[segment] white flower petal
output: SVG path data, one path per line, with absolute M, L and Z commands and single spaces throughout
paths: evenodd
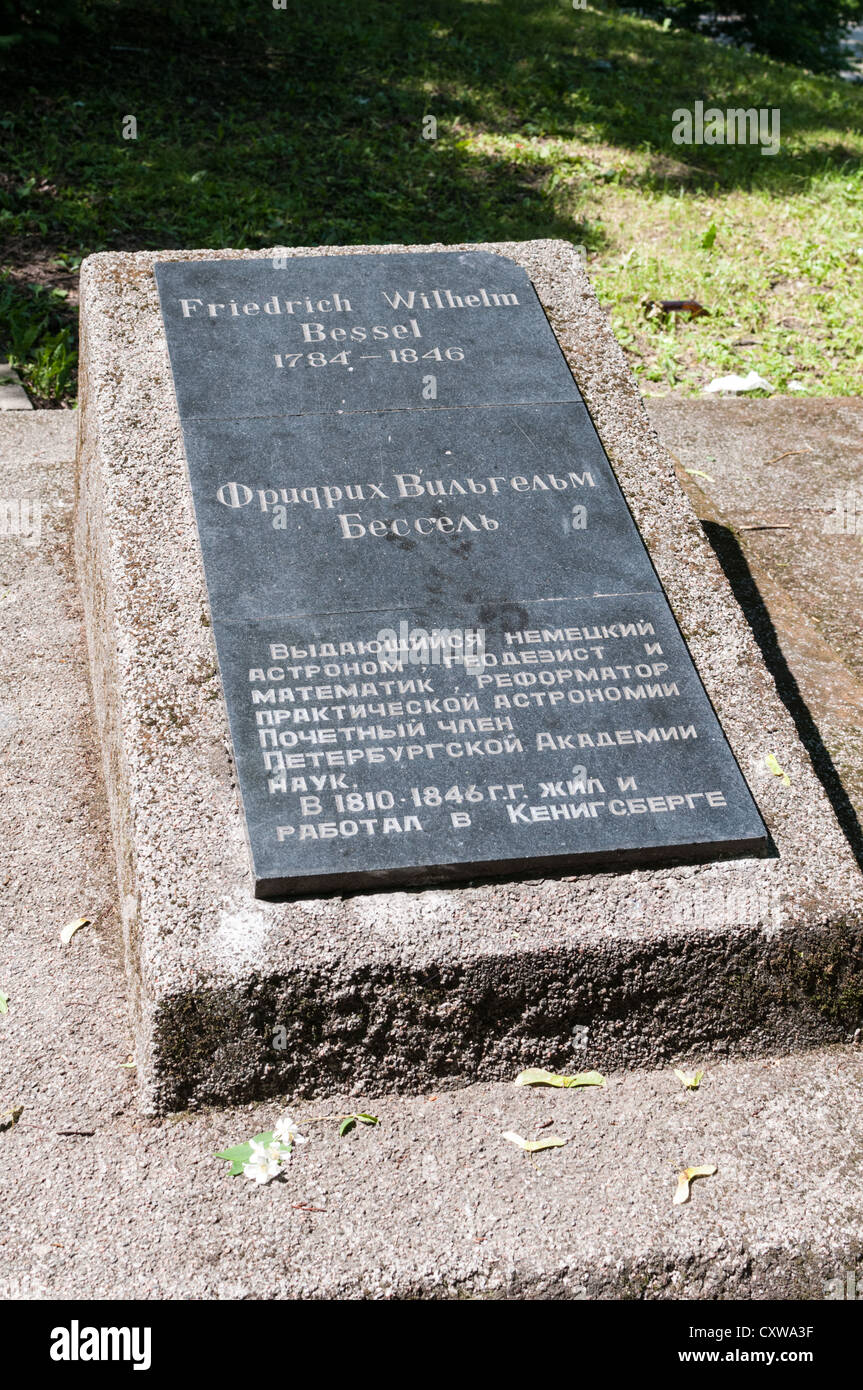
M 306 1138 L 299 1133 L 297 1122 L 289 1112 L 285 1112 L 277 1121 L 273 1130 L 274 1137 L 284 1143 L 290 1145 L 306 1142 Z

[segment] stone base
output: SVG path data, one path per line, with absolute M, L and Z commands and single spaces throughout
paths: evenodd
M 840 1038 L 857 1024 L 863 988 L 863 879 L 740 610 L 647 419 L 623 355 L 571 247 L 562 241 L 487 245 L 526 266 L 562 345 L 717 713 L 773 838 L 771 855 L 704 864 L 272 903 L 254 897 L 153 269 L 154 260 L 266 255 L 226 251 L 100 254 L 83 263 L 81 286 L 82 337 L 77 556 L 87 618 L 94 697 L 112 816 L 145 1111 L 156 1111 L 284 1093 L 422 1088 L 468 1079 L 508 1077 L 521 1064 L 576 1066 L 584 1027 L 589 1028 L 591 1065 L 604 1069 L 652 1062 L 689 1050 L 747 1052 Z M 290 251 L 293 256 L 448 248 L 326 248 Z M 789 777 L 788 785 L 765 766 L 771 752 Z

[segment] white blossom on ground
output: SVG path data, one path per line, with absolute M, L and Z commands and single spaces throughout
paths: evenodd
M 285 1112 L 277 1121 L 273 1130 L 273 1138 L 289 1145 L 307 1142 L 306 1137 L 301 1135 L 296 1122 L 289 1112 Z
M 243 1175 L 258 1184 L 267 1183 L 280 1172 L 282 1161 L 290 1156 L 290 1150 L 285 1149 L 278 1143 L 272 1143 L 266 1146 L 258 1141 L 250 1140 L 251 1159 L 243 1165 Z

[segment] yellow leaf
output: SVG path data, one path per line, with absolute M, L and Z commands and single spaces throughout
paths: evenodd
M 701 470 L 693 468 L 685 468 L 684 471 L 691 475 L 703 478 L 712 482 L 716 480 L 713 477 L 707 473 Z
M 538 1152 L 542 1150 L 564 1146 L 567 1141 L 554 1136 L 532 1141 L 526 1140 L 513 1131 L 508 1131 L 503 1133 L 502 1137 L 526 1152 L 531 1153 Z
M 585 1086 L 604 1086 L 604 1077 L 596 1071 L 581 1073 L 571 1076 L 551 1072 L 543 1069 L 531 1068 L 520 1073 L 514 1084 L 520 1086 L 546 1085 L 559 1088 L 567 1088 Z
M 673 1204 L 684 1204 L 690 1200 L 690 1184 L 696 1178 L 714 1175 L 717 1171 L 717 1167 L 712 1164 L 686 1168 L 678 1176 L 678 1183 L 673 1200 Z
M 90 919 L 84 917 L 68 922 L 62 929 L 60 933 L 60 939 L 62 944 L 67 945 L 78 930 L 85 926 L 90 924 Z
M 17 1122 L 23 1112 L 24 1107 L 20 1105 L 13 1107 L 9 1110 L 0 1114 L 0 1131 L 11 1129 Z
M 790 778 L 784 771 L 773 753 L 765 755 L 765 763 L 769 770 L 776 776 L 781 778 L 785 786 L 790 786 Z
M 679 1079 L 686 1089 L 697 1090 L 700 1084 L 704 1074 L 703 1070 L 699 1070 L 689 1076 L 680 1069 L 675 1068 L 675 1074 Z

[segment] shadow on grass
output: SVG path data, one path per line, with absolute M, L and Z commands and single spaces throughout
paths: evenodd
M 8 110 L 0 128 L 0 214 L 13 241 L 12 265 L 25 261 L 20 242 L 82 253 L 105 248 L 450 241 L 564 237 L 599 249 L 604 232 L 579 218 L 579 181 L 620 176 L 596 147 L 609 145 L 646 155 L 646 167 L 627 178 L 642 187 L 762 187 L 778 194 L 803 187 L 813 176 L 860 165 L 848 132 L 859 128 L 863 94 L 837 80 L 823 79 L 684 33 L 669 33 L 623 14 L 574 10 L 562 0 L 398 0 L 391 3 L 288 0 L 284 11 L 220 0 L 206 19 L 192 7 L 101 3 L 94 6 L 88 25 L 58 46 L 8 50 L 3 76 Z M 671 113 L 698 100 L 719 106 L 780 107 L 784 144 L 776 158 L 764 158 L 759 147 L 673 146 Z M 543 152 L 533 137 L 573 143 L 572 151 Z M 437 118 L 438 139 L 422 139 L 423 117 Z M 126 115 L 137 120 L 137 140 L 121 138 Z M 553 175 L 563 167 L 572 195 L 564 199 Z

